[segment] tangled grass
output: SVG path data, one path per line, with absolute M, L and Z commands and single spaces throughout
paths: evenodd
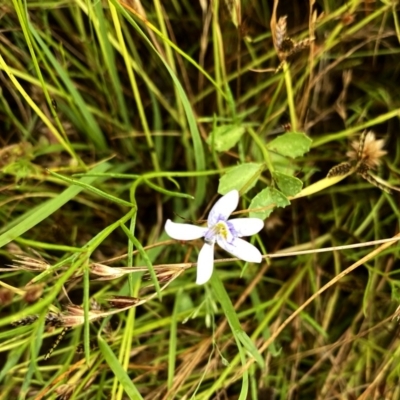
M 400 265 L 397 260 L 399 227 L 399 141 L 400 91 L 398 2 L 357 0 L 284 1 L 217 0 L 125 1 L 6 0 L 1 3 L 0 58 L 0 252 L 1 268 L 0 291 L 0 400 L 21 399 L 395 399 L 400 398 L 397 306 L 400 302 Z M 213 278 L 204 286 L 195 285 L 196 259 L 202 240 L 181 243 L 168 238 L 163 228 L 167 219 L 201 224 L 215 200 L 231 188 L 238 189 L 242 195 L 237 214 L 265 218 L 265 227 L 252 242 L 264 255 L 262 264 L 245 263 L 217 249 Z

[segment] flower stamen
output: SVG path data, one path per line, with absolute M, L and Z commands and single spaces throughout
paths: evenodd
M 221 235 L 223 239 L 227 240 L 229 232 L 229 230 L 227 226 L 224 222 L 221 221 L 217 223 L 214 228 L 215 230 L 215 234 Z

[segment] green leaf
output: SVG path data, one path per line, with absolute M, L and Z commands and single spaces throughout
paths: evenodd
M 129 207 L 133 207 L 133 203 L 130 203 L 126 201 L 115 196 L 109 194 L 91 185 L 81 181 L 66 177 L 50 170 L 47 170 L 48 173 L 60 179 L 73 185 L 79 186 L 84 188 L 110 201 Z
M 257 348 L 257 347 L 250 337 L 249 337 L 245 331 L 241 330 L 236 333 L 236 336 L 247 351 L 258 363 L 261 367 L 262 366 L 264 362 L 262 357 Z
M 284 195 L 289 196 L 293 196 L 300 192 L 303 186 L 303 182 L 299 179 L 295 177 L 279 172 L 275 171 L 273 174 L 273 178 L 275 181 L 280 190 L 282 191 Z
M 203 145 L 192 106 L 180 81 L 173 69 L 155 47 L 152 42 L 142 30 L 129 13 L 126 11 L 118 0 L 111 0 L 112 4 L 116 7 L 143 39 L 164 65 L 171 77 L 177 89 L 177 93 L 182 103 L 189 126 L 189 131 L 192 139 L 193 147 L 193 155 L 197 171 L 203 171 L 206 169 L 205 162 L 205 157 Z M 202 204 L 205 197 L 206 187 L 206 181 L 204 176 L 196 178 L 196 184 L 195 201 L 196 205 Z M 173 45 L 169 40 L 169 44 L 179 52 L 179 48 Z M 167 41 L 167 40 L 160 32 L 160 36 Z M 187 58 L 186 53 L 182 53 L 183 57 Z M 192 63 L 193 60 L 189 58 Z M 207 77 L 209 76 L 205 73 Z
M 236 189 L 243 194 L 249 190 L 255 185 L 261 174 L 264 169 L 264 165 L 257 163 L 247 163 L 240 165 L 236 166 L 231 169 L 224 175 L 220 178 L 219 182 L 218 193 L 223 195 L 234 189 Z
M 245 128 L 240 126 L 234 125 L 225 125 L 214 128 L 216 129 L 211 132 L 211 134 L 207 139 L 207 143 L 214 146 L 215 150 L 221 152 L 226 151 L 232 148 L 238 142 L 245 131 Z
M 91 140 L 99 149 L 103 150 L 107 149 L 107 144 L 103 133 L 98 123 L 98 121 L 91 113 L 88 106 L 80 92 L 78 91 L 77 86 L 71 79 L 71 78 L 47 45 L 42 39 L 38 32 L 28 20 L 28 24 L 30 31 L 45 55 L 52 65 L 58 76 L 63 82 L 70 95 L 73 100 L 69 105 L 75 108 L 76 114 L 81 116 L 82 118 L 81 124 L 86 127 L 85 132 Z
M 272 163 L 274 167 L 274 171 L 277 171 L 282 172 L 286 174 L 293 175 L 296 173 L 296 166 L 292 159 L 282 155 L 275 152 L 270 152 L 270 156 L 271 162 Z
M 104 339 L 98 336 L 98 340 L 99 348 L 107 363 L 110 368 L 124 389 L 129 398 L 133 400 L 138 400 L 143 398 L 123 367 L 120 363 L 115 355 L 112 350 L 104 340 Z
M 122 229 L 137 249 L 148 269 L 152 280 L 156 290 L 158 296 L 161 302 L 162 298 L 161 291 L 159 283 L 152 263 L 151 260 L 144 249 L 140 242 L 136 237 L 132 235 L 131 231 L 123 224 L 120 225 Z
M 400 303 L 400 283 L 399 285 L 398 281 L 392 281 L 390 282 L 391 290 L 391 297 L 394 302 L 399 303 Z
M 2 233 L 0 236 L 0 248 L 17 238 L 44 220 L 63 206 L 76 196 L 83 190 L 83 186 L 72 185 L 54 198 L 40 204 L 34 208 L 29 210 L 17 220 L 17 224 L 11 227 L 6 226 L 1 229 Z M 104 163 L 96 166 L 91 172 L 106 172 L 111 166 L 109 163 Z M 79 180 L 80 183 L 89 185 L 97 180 L 97 177 L 84 177 Z
M 214 273 L 210 281 L 211 284 L 216 297 L 220 303 L 230 326 L 239 350 L 241 343 L 248 352 L 258 363 L 260 367 L 263 367 L 264 361 L 255 344 L 247 334 L 242 328 L 237 314 L 233 306 L 230 298 L 223 284 L 218 275 Z
M 270 142 L 267 146 L 268 149 L 275 151 L 280 154 L 288 157 L 295 158 L 301 156 L 310 150 L 312 140 L 308 136 L 303 133 L 289 132 L 278 137 Z
M 278 190 L 274 188 L 267 187 L 257 194 L 253 199 L 250 204 L 249 208 L 252 209 L 271 206 L 271 208 L 265 210 L 250 212 L 250 217 L 254 217 L 258 218 L 263 219 L 267 218 L 272 212 L 275 207 L 284 207 L 290 204 L 289 200 L 287 198 L 283 193 Z

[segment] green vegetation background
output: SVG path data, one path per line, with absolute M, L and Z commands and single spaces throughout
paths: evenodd
M 399 231 L 399 194 L 370 185 L 380 179 L 392 186 L 399 185 L 400 46 L 399 5 L 396 0 L 303 1 L 177 0 L 39 1 L 3 0 L 0 4 L 0 354 L 0 399 L 400 399 L 398 322 L 394 316 L 400 299 L 398 249 L 394 243 L 280 258 L 265 258 L 261 265 L 232 260 L 216 262 L 212 280 L 204 286 L 195 286 L 195 261 L 202 241 L 179 243 L 168 238 L 163 230 L 165 219 L 201 221 L 217 197 L 233 187 L 241 191 L 240 214 L 257 213 L 265 219 L 265 229 L 251 241 L 266 255 L 369 242 L 394 237 Z M 385 141 L 386 155 L 368 182 L 355 170 L 329 180 L 324 178 L 332 167 L 348 160 L 346 153 L 366 128 Z M 59 342 L 52 355 L 47 354 L 60 332 Z M 279 19 L 287 15 L 287 32 Z M 228 257 L 217 250 L 216 259 Z

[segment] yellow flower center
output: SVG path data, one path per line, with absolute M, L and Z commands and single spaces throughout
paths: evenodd
M 220 221 L 215 225 L 213 229 L 215 232 L 215 234 L 219 234 L 220 235 L 226 240 L 228 239 L 228 228 L 226 224 L 224 222 Z

